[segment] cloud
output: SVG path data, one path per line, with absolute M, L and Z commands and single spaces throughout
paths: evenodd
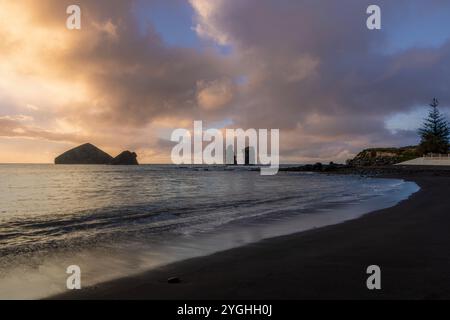
M 79 135 L 53 131 L 43 129 L 32 125 L 28 123 L 33 119 L 28 116 L 19 115 L 15 116 L 4 116 L 0 117 L 0 137 L 17 137 L 37 139 L 43 139 L 51 141 L 76 142 L 80 143 L 86 140 L 86 137 L 79 136 Z
M 198 89 L 197 97 L 198 105 L 202 108 L 206 110 L 211 110 L 220 109 L 230 104 L 234 97 L 234 85 L 230 79 L 221 79 L 219 80 L 214 80 L 209 82 L 201 81 L 197 82 L 197 91 Z
M 151 25 L 139 20 L 139 1 L 107 0 L 79 0 L 83 20 L 80 32 L 65 29 L 66 7 L 73 2 L 69 0 L 0 1 L 0 116 L 5 117 L 20 114 L 32 117 L 27 123 L 18 119 L 2 118 L 1 135 L 12 137 L 24 137 L 76 144 L 85 138 L 112 151 L 134 147 L 148 156 L 144 161 L 168 158 L 166 142 L 171 129 L 189 125 L 193 119 L 219 123 L 225 121 L 242 128 L 281 128 L 283 156 L 290 161 L 333 157 L 340 159 L 358 152 L 360 148 L 375 145 L 399 145 L 412 142 L 412 134 L 386 129 L 385 118 L 400 113 L 404 113 L 436 96 L 445 104 L 450 100 L 450 41 L 433 47 L 413 47 L 391 46 L 393 30 L 407 30 L 411 19 L 401 20 L 404 12 L 423 23 L 437 12 L 450 12 L 450 2 L 442 0 L 424 1 L 420 0 L 378 1 L 382 9 L 382 31 L 370 31 L 365 27 L 366 9 L 370 2 L 365 0 L 324 1 L 302 0 L 189 0 L 194 12 L 193 29 L 202 40 L 197 48 L 167 45 Z M 146 10 L 151 10 L 153 4 L 161 5 L 161 1 L 146 1 Z M 225 54 L 216 47 L 227 46 L 231 51 Z M 388 46 L 402 49 L 386 51 Z
M 298 134 L 297 141 L 289 141 L 289 149 L 301 149 L 302 153 L 314 155 L 318 149 L 327 144 L 336 146 L 339 152 L 354 154 L 362 147 L 383 144 L 387 146 L 411 142 L 410 136 L 401 139 L 386 128 L 385 120 L 389 115 L 407 111 L 418 105 L 425 106 L 434 95 L 440 97 L 442 101 L 450 101 L 450 92 L 447 85 L 450 81 L 450 41 L 438 47 L 410 47 L 400 51 L 387 53 L 382 50 L 390 40 L 390 28 L 405 28 L 400 13 L 406 11 L 418 17 L 424 14 L 432 15 L 444 9 L 450 10 L 450 3 L 443 1 L 379 1 L 383 14 L 384 28 L 380 31 L 369 31 L 365 25 L 365 10 L 370 2 L 357 0 L 335 1 L 291 1 L 249 0 L 212 3 L 206 0 L 194 0 L 200 34 L 220 44 L 224 38 L 233 49 L 233 54 L 239 61 L 240 69 L 249 80 L 244 92 L 237 103 L 239 107 L 231 117 L 236 126 L 272 128 L 281 128 L 284 135 Z M 323 141 L 307 147 L 301 140 L 311 139 L 311 135 Z M 365 142 L 351 145 L 345 144 L 345 140 Z
M 223 0 L 212 1 L 198 0 L 189 0 L 189 1 L 198 14 L 198 22 L 195 27 L 194 30 L 198 33 L 200 37 L 212 39 L 221 45 L 227 45 L 229 42 L 228 36 L 223 29 L 216 25 L 215 20 L 221 17 L 220 13 L 225 4 Z
M 118 146 L 116 141 L 125 141 L 117 136 L 119 131 L 124 131 L 143 134 L 142 129 L 153 123 L 157 124 L 160 119 L 172 119 L 173 125 L 184 119 L 214 117 L 214 110 L 225 106 L 231 93 L 228 82 L 219 80 L 223 85 L 224 93 L 215 85 L 217 79 L 224 79 L 233 77 L 233 68 L 227 58 L 217 55 L 214 51 L 167 46 L 154 30 L 152 25 L 148 25 L 143 29 L 136 15 L 138 1 L 104 0 L 92 1 L 84 0 L 78 1 L 82 11 L 82 30 L 70 31 L 65 28 L 66 7 L 73 2 L 66 0 L 44 0 L 40 2 L 22 0 L 14 2 L 1 2 L 0 25 L 2 36 L 0 68 L 0 114 L 13 114 L 25 106 L 34 114 L 39 125 L 46 129 L 42 131 L 23 127 L 21 135 L 36 134 L 36 138 L 55 139 L 70 139 L 75 145 L 80 139 L 69 130 L 65 133 L 59 125 L 63 122 L 77 128 L 91 140 L 106 143 L 112 148 L 125 148 L 140 139 L 131 135 L 122 147 Z M 203 83 L 212 86 L 197 93 L 197 85 Z M 154 139 L 155 131 L 145 132 L 147 139 Z M 4 129 L 3 133 L 15 136 L 20 133 Z M 6 107 L 7 100 L 12 100 L 13 107 Z

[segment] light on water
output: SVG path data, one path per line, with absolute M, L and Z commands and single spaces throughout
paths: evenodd
M 9 165 L 0 165 L 0 298 L 29 298 L 44 297 L 65 290 L 66 267 L 75 263 L 81 267 L 84 286 L 135 273 L 160 265 L 187 258 L 211 253 L 267 238 L 336 223 L 355 218 L 367 212 L 391 206 L 419 189 L 414 183 L 389 179 L 371 179 L 354 176 L 330 176 L 314 174 L 280 172 L 277 176 L 260 176 L 258 171 L 251 171 L 244 168 L 153 166 L 125 167 L 99 166 Z

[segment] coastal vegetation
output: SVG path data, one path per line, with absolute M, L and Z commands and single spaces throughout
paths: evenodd
M 421 142 L 419 146 L 420 153 L 425 154 L 433 153 L 442 154 L 447 154 L 449 151 L 449 136 L 450 134 L 449 125 L 444 115 L 440 112 L 438 108 L 439 102 L 435 97 L 430 104 L 430 108 L 428 116 L 424 121 L 422 128 L 419 129 L 419 134 L 421 137 Z
M 439 101 L 435 98 L 433 98 L 427 118 L 423 122 L 422 126 L 418 131 L 420 138 L 420 144 L 417 146 L 410 146 L 398 148 L 372 148 L 366 149 L 357 154 L 356 158 L 346 161 L 349 166 L 383 166 L 396 164 L 407 161 L 430 154 L 449 154 L 449 141 L 450 131 L 448 122 L 443 114 L 439 111 Z
M 380 166 L 391 165 L 410 160 L 414 159 L 421 156 L 418 146 L 406 146 L 408 147 L 394 148 L 372 148 L 366 149 L 358 153 L 356 157 L 352 159 L 347 161 L 347 164 L 353 166 Z

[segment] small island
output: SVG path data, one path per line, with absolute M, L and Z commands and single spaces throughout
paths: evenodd
M 137 154 L 133 152 L 128 151 L 124 151 L 114 158 L 110 155 L 92 144 L 87 143 L 67 151 L 55 158 L 55 164 L 60 165 L 138 165 Z

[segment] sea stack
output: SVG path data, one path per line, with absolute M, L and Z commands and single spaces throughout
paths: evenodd
M 72 149 L 62 154 L 55 159 L 55 164 L 110 164 L 113 159 L 110 155 L 93 145 L 89 143 L 87 143 Z
M 72 165 L 138 165 L 137 158 L 137 154 L 129 151 L 125 151 L 120 154 L 114 158 L 107 153 L 98 148 L 90 143 L 87 143 L 72 149 L 66 152 L 55 158 L 55 164 Z
M 133 152 L 128 151 L 124 151 L 112 160 L 111 164 L 114 165 L 138 165 L 137 158 L 137 154 Z

